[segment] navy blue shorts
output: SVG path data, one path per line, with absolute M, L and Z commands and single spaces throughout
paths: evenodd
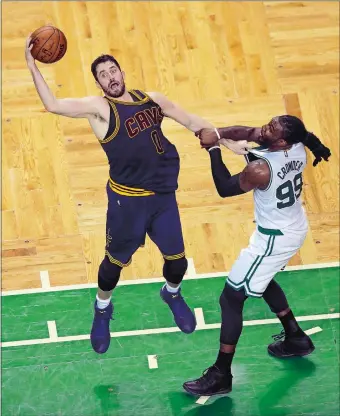
M 185 256 L 182 230 L 175 192 L 164 194 L 156 194 L 148 196 L 127 196 L 116 193 L 107 185 L 108 202 L 106 231 L 106 247 L 105 254 L 111 262 L 123 267 L 128 266 L 131 262 L 132 255 L 136 252 L 139 247 L 145 244 L 146 233 L 150 238 L 158 247 L 164 258 L 168 260 L 174 260 Z

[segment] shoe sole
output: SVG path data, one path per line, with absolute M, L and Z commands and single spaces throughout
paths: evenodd
M 315 347 L 314 347 L 307 350 L 298 354 L 282 355 L 278 355 L 273 352 L 273 351 L 268 348 L 267 350 L 269 354 L 270 355 L 274 357 L 279 358 L 285 359 L 286 358 L 301 357 L 309 355 L 315 350 Z
M 183 385 L 183 389 L 189 394 L 196 397 L 205 396 L 209 397 L 221 395 L 226 395 L 232 391 L 232 388 L 227 389 L 216 393 L 208 394 L 200 394 L 193 392 L 188 389 Z

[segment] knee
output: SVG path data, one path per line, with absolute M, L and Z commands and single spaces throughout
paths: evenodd
M 163 268 L 163 274 L 166 280 L 174 284 L 178 284 L 182 281 L 188 266 L 188 264 L 187 259 L 184 257 L 179 259 L 173 260 L 165 260 L 165 262 Z
M 243 289 L 239 291 L 235 290 L 227 284 L 226 284 L 222 293 L 220 297 L 221 315 L 222 321 L 220 337 L 220 343 L 228 345 L 236 345 L 241 334 L 242 330 L 242 322 L 243 318 L 242 314 L 243 310 L 244 302 L 247 298 Z
M 237 291 L 227 284 L 225 284 L 225 286 L 221 294 L 219 301 L 221 308 L 222 311 L 231 309 L 235 311 L 236 312 L 242 311 L 244 303 L 247 298 L 247 297 L 243 288 L 241 290 Z
M 114 263 L 111 263 L 106 256 L 100 265 L 98 275 L 98 286 L 101 290 L 106 291 L 110 291 L 114 289 L 119 281 L 120 275 L 122 268 Z

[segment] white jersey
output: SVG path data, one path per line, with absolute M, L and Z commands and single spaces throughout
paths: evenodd
M 255 219 L 258 226 L 267 229 L 284 230 L 302 232 L 307 230 L 308 226 L 306 214 L 301 202 L 301 197 L 303 181 L 302 176 L 303 171 L 306 165 L 306 154 L 304 146 L 301 142 L 293 145 L 289 150 L 271 152 L 266 149 L 253 149 L 249 151 L 257 158 L 261 158 L 267 161 L 270 169 L 271 178 L 268 187 L 264 190 L 257 189 L 254 191 L 255 213 Z M 247 160 L 255 158 L 250 156 Z

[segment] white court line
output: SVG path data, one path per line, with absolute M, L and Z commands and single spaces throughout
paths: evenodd
M 55 321 L 47 321 L 49 336 L 49 337 L 51 340 L 56 342 L 58 340 L 58 336 L 57 332 L 56 323 Z
M 157 355 L 149 355 L 147 356 L 148 360 L 149 368 L 152 369 L 156 369 L 158 368 Z
M 210 396 L 202 396 L 195 402 L 198 404 L 203 405 L 209 400 Z
M 49 275 L 48 271 L 40 271 L 40 276 L 42 289 L 45 289 L 50 290 L 51 287 L 50 282 Z
M 312 335 L 314 334 L 322 331 L 322 328 L 318 327 L 314 327 L 314 328 L 309 329 L 304 332 L 308 335 Z M 202 396 L 195 402 L 198 404 L 203 405 L 208 401 L 211 396 Z
M 328 263 L 319 263 L 303 265 L 291 266 L 287 266 L 285 270 L 283 271 L 289 271 L 304 270 L 313 269 L 324 268 L 335 267 L 339 267 L 340 263 L 340 262 L 330 262 Z
M 301 316 L 296 318 L 297 321 L 300 322 L 312 321 L 317 320 L 336 319 L 340 318 L 340 313 L 335 313 L 331 314 L 323 314 L 317 315 Z M 264 325 L 269 324 L 280 323 L 279 319 L 275 318 L 271 318 L 273 319 L 258 320 L 244 321 L 243 324 L 245 326 Z M 220 328 L 221 324 L 219 323 L 217 324 L 206 324 L 204 328 L 202 329 L 216 329 Z
M 188 258 L 187 261 L 188 261 L 188 265 L 187 269 L 186 274 L 185 276 L 192 277 L 190 278 L 196 277 L 196 271 L 194 263 L 193 258 Z
M 194 312 L 196 319 L 197 325 L 197 329 L 201 328 L 205 328 L 206 326 L 204 317 L 203 310 L 202 308 L 194 308 Z
M 18 290 L 2 291 L 1 296 L 23 295 L 36 293 L 40 293 L 53 292 L 74 290 L 83 289 L 97 288 L 98 287 L 97 283 L 91 283 L 87 284 L 81 284 L 61 286 L 57 286 L 51 287 L 47 289 L 41 288 L 37 288 Z M 326 263 L 314 264 L 298 266 L 292 266 L 286 267 L 285 271 L 281 271 L 278 273 L 283 273 L 291 271 L 314 269 L 318 269 L 335 267 L 339 267 L 340 262 L 334 262 L 330 263 Z M 141 279 L 127 280 L 119 281 L 118 286 L 134 285 L 164 282 L 164 277 L 154 278 Z M 192 280 L 210 278 L 224 277 L 228 275 L 230 271 L 225 271 L 225 272 L 197 274 L 193 276 L 185 276 L 183 280 Z
M 305 331 L 305 332 L 308 336 L 322 331 L 322 328 L 318 327 L 313 327 L 315 328 L 312 328 L 308 330 Z
M 132 336 L 152 335 L 157 334 L 180 332 L 179 327 L 173 327 L 169 328 L 162 328 L 139 330 L 116 332 L 111 332 L 110 334 L 112 338 Z M 21 346 L 45 344 L 53 342 L 50 338 L 46 338 L 42 339 L 36 339 L 17 341 L 1 342 L 1 348 Z M 324 314 L 308 316 L 301 316 L 296 318 L 298 322 L 306 321 L 319 320 L 336 319 L 340 318 L 340 313 L 334 313 L 332 314 Z M 90 339 L 90 334 L 86 335 L 82 335 L 58 337 L 56 342 L 65 342 L 86 340 Z M 281 322 L 277 319 L 267 319 L 261 320 L 244 321 L 244 326 L 251 326 L 277 323 Z M 200 328 L 196 330 L 204 330 L 220 328 L 221 324 L 210 324 Z

